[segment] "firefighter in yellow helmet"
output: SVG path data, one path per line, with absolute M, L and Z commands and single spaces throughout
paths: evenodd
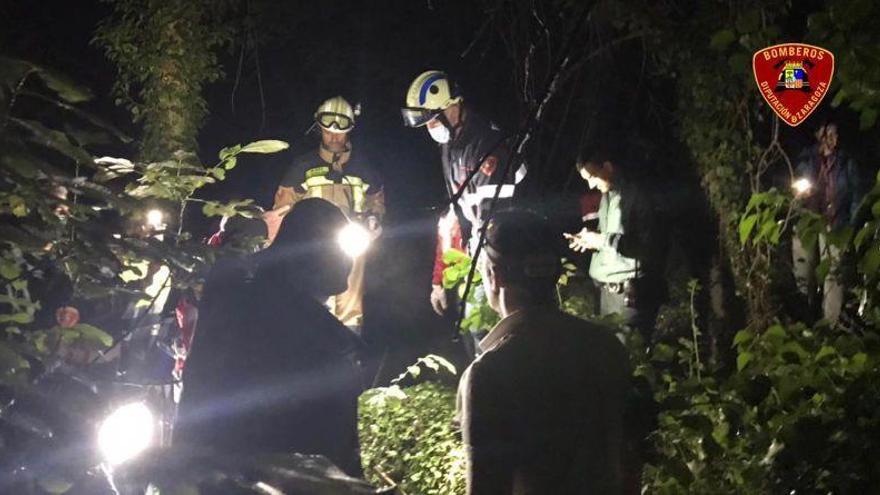
M 304 198 L 315 197 L 324 199 L 336 205 L 352 220 L 362 222 L 376 238 L 381 234 L 381 221 L 385 213 L 384 195 L 382 178 L 374 169 L 370 160 L 354 148 L 350 137 L 359 111 L 340 95 L 324 101 L 314 113 L 314 124 L 320 130 L 321 140 L 318 147 L 296 158 L 284 176 L 275 194 L 273 211 L 283 211 L 284 207 L 291 206 Z M 359 331 L 363 321 L 364 254 L 355 258 L 353 267 L 349 277 L 347 291 L 332 297 L 328 303 L 333 313 L 343 324 Z
M 442 286 L 443 252 L 450 249 L 466 250 L 472 254 L 479 236 L 478 232 L 498 185 L 502 186 L 499 196 L 500 204 L 495 208 L 500 210 L 513 196 L 515 184 L 525 176 L 525 165 L 513 164 L 507 168 L 507 173 L 502 178 L 503 162 L 508 156 L 507 136 L 491 122 L 467 107 L 457 85 L 443 71 L 429 70 L 419 75 L 411 82 L 406 95 L 405 107 L 401 109 L 404 124 L 409 127 L 425 127 L 432 139 L 440 145 L 441 159 L 446 188 L 450 199 L 464 187 L 463 192 L 459 200 L 445 211 L 438 224 L 438 236 L 430 300 L 433 308 L 440 316 L 448 308 L 447 295 Z M 466 180 L 475 169 L 479 169 L 471 179 Z

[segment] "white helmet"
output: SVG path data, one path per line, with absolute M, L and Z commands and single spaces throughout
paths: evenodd
M 457 87 L 443 71 L 429 70 L 416 77 L 411 83 L 407 92 L 405 106 L 401 111 L 405 125 L 412 127 L 418 127 L 422 126 L 452 105 L 460 103 L 463 99 L 459 92 Z
M 355 117 L 360 113 L 358 108 L 353 107 L 347 100 L 340 96 L 336 96 L 325 101 L 319 106 L 314 115 L 315 122 L 322 128 L 334 133 L 345 133 L 354 128 L 355 122 Z

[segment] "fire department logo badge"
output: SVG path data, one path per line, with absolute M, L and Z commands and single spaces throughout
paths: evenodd
M 753 55 L 753 70 L 758 88 L 762 96 L 779 118 L 792 127 L 798 126 L 817 108 L 828 92 L 834 70 L 834 58 L 831 52 L 823 48 L 799 43 L 787 43 L 764 48 Z

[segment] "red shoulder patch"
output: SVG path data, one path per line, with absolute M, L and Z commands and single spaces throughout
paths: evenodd
M 481 173 L 487 176 L 491 176 L 495 171 L 497 167 L 498 161 L 497 157 L 491 155 L 485 159 L 480 168 Z

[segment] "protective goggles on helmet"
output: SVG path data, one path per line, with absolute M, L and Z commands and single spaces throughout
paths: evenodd
M 405 107 L 401 109 L 401 114 L 405 125 L 409 127 L 419 127 L 423 126 L 442 112 L 442 110 L 436 109 L 432 110 L 420 108 Z
M 354 121 L 350 116 L 333 112 L 320 112 L 315 117 L 316 121 L 321 127 L 330 131 L 342 132 L 346 132 L 350 130 L 354 127 Z

